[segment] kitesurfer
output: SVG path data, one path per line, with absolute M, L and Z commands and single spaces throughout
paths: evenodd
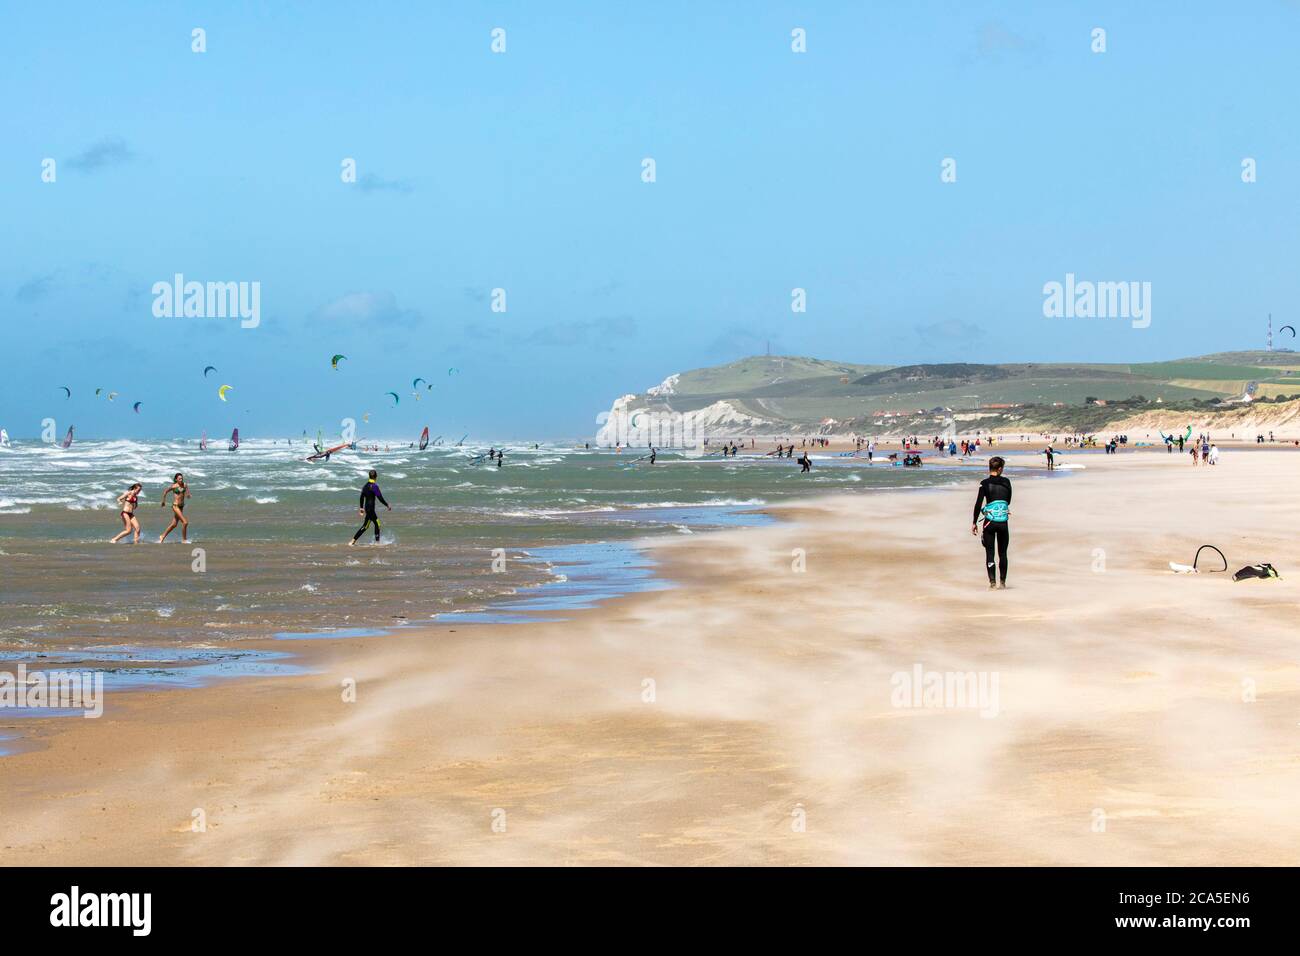
M 983 519 L 983 532 L 982 541 L 985 551 L 986 567 L 990 589 L 1000 586 L 1005 589 L 1008 566 L 1007 552 L 1009 541 L 1009 506 L 1012 496 L 1011 482 L 1002 474 L 1005 463 L 1002 457 L 994 456 L 989 459 L 988 466 L 990 474 L 980 484 L 973 512 L 972 535 L 980 535 L 979 523 Z M 997 553 L 997 565 L 995 569 L 995 545 Z
M 372 523 L 374 527 L 374 538 L 376 543 L 380 542 L 381 530 L 380 523 L 376 511 L 376 502 L 383 503 L 387 510 L 392 511 L 391 507 L 384 498 L 377 484 L 377 470 L 371 469 L 368 474 L 368 480 L 361 490 L 359 500 L 359 514 L 364 520 L 363 525 L 357 530 L 349 544 L 352 547 Z

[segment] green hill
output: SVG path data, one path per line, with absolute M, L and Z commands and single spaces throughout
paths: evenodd
M 1060 427 L 1100 428 L 1108 420 L 1146 409 L 1202 408 L 1236 400 L 1248 389 L 1260 400 L 1300 393 L 1300 352 L 1230 352 L 1163 362 L 1124 364 L 1055 363 L 867 365 L 788 356 L 755 356 L 717 367 L 690 370 L 670 377 L 662 385 L 637 396 L 631 406 L 689 413 L 723 402 L 740 415 L 771 423 L 774 431 L 813 430 L 830 418 L 840 426 L 866 427 L 889 416 L 891 421 L 914 420 L 919 431 L 957 416 L 964 422 L 1044 421 Z

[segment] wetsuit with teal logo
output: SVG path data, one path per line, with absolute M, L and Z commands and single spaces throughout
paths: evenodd
M 1009 543 L 1009 506 L 1012 496 L 1011 482 L 1006 477 L 990 475 L 981 482 L 974 508 L 973 523 L 984 522 L 982 540 L 985 551 L 986 567 L 990 586 L 998 579 L 1005 585 L 1008 568 L 1007 552 Z M 995 567 L 995 548 L 998 562 Z

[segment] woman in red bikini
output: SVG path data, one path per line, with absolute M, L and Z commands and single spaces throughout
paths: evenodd
M 143 486 L 137 482 L 116 499 L 121 508 L 120 515 L 124 524 L 124 529 L 109 542 L 116 543 L 125 536 L 134 532 L 133 543 L 138 543 L 140 539 L 141 529 L 138 519 L 135 514 L 139 495 Z

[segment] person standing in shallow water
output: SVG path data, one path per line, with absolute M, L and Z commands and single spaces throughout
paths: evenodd
M 172 502 L 173 516 L 171 522 L 158 539 L 160 544 L 164 542 L 167 536 L 180 524 L 183 543 L 188 543 L 188 522 L 184 515 L 183 511 L 186 501 L 191 495 L 182 473 L 175 473 L 172 485 L 164 491 L 160 507 L 166 507 L 168 495 L 175 495 Z
M 1012 496 L 1011 482 L 1002 475 L 1005 465 L 1004 458 L 994 455 L 988 462 L 989 476 L 981 481 L 974 508 L 971 533 L 978 536 L 981 532 L 979 525 L 983 521 L 982 536 L 988 580 L 990 589 L 997 587 L 1005 588 L 1008 568 L 1007 552 L 1009 543 L 1009 507 Z M 995 567 L 995 548 L 997 563 Z
M 133 543 L 138 543 L 141 535 L 141 527 L 136 513 L 139 496 L 142 491 L 142 485 L 137 482 L 132 484 L 126 492 L 118 496 L 116 500 L 120 507 L 120 515 L 124 524 L 124 529 L 109 541 L 115 543 L 125 536 L 133 533 Z
M 383 503 L 388 511 L 393 510 L 384 498 L 377 484 L 377 470 L 371 469 L 368 475 L 368 480 L 361 490 L 359 501 L 359 514 L 364 520 L 363 525 L 358 529 L 349 543 L 352 547 L 372 524 L 374 528 L 374 539 L 376 544 L 380 543 L 381 533 L 380 523 L 376 511 L 376 502 Z

